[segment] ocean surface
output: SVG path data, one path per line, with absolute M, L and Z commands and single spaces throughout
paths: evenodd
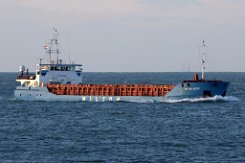
M 228 92 L 227 97 L 215 97 L 207 100 L 199 99 L 191 99 L 173 100 L 162 103 L 144 103 L 144 101 L 136 103 L 114 102 L 94 103 L 86 102 L 18 102 L 14 100 L 13 94 L 16 84 L 15 79 L 18 73 L 0 73 L 0 162 L 245 162 L 245 73 L 207 73 L 206 77 L 210 79 L 220 79 L 231 82 Z M 165 83 L 171 84 L 177 83 L 185 79 L 192 79 L 194 73 L 84 73 L 84 83 L 152 83 L 156 84 Z

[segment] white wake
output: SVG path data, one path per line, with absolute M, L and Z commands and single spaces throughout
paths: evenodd
M 165 99 L 161 102 L 171 103 L 175 103 L 188 102 L 203 102 L 208 101 L 206 102 L 211 101 L 209 102 L 216 101 L 232 102 L 236 102 L 240 101 L 240 99 L 236 97 L 232 96 L 224 96 L 226 97 L 220 96 L 213 96 L 215 97 L 199 98 L 191 98 L 175 99 Z

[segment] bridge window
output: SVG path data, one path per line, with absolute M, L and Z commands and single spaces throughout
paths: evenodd
M 61 67 L 61 71 L 65 71 L 65 67 Z
M 56 66 L 54 67 L 50 67 L 50 70 L 53 71 L 75 71 L 75 67 L 68 67 L 60 66 Z
M 65 67 L 65 71 L 70 71 L 71 69 L 71 67 Z
M 55 67 L 56 72 L 57 71 L 61 71 L 61 67 Z

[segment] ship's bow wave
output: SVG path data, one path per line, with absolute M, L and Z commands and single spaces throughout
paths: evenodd
M 234 96 L 224 96 L 226 97 L 220 96 L 213 96 L 215 97 L 201 98 L 191 98 L 175 99 L 165 99 L 160 102 L 169 103 L 175 103 L 190 102 L 213 102 L 217 101 L 230 102 L 236 102 L 240 101 L 239 98 L 238 98 Z

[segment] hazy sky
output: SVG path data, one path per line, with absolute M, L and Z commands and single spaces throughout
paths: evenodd
M 71 59 L 84 65 L 84 71 L 95 72 L 155 72 L 178 71 L 198 71 L 200 67 L 199 47 L 204 39 L 208 47 L 207 54 L 207 71 L 245 71 L 245 0 L 0 0 L 0 37 L 1 49 L 0 72 L 17 72 L 20 65 L 24 65 L 30 69 L 30 71 L 34 71 L 38 58 L 46 56 L 43 46 L 52 35 L 52 29 L 54 26 L 59 30 L 62 54 L 61 57 L 68 61 L 69 49 L 70 48 Z

